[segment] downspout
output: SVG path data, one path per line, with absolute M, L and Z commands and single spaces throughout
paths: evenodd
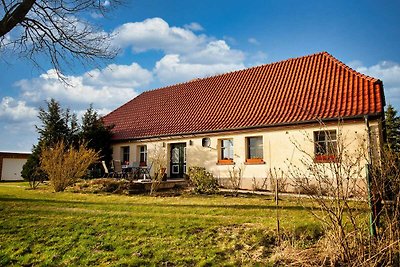
M 368 202 L 370 209 L 370 219 L 369 217 L 370 233 L 370 234 L 373 239 L 376 235 L 376 218 L 374 210 L 375 202 L 372 198 L 371 185 L 371 176 L 370 172 L 372 164 L 372 157 L 371 138 L 369 120 L 369 119 L 368 115 L 365 115 L 364 118 L 367 132 L 368 160 L 367 164 L 366 165 L 366 177 L 368 196 Z

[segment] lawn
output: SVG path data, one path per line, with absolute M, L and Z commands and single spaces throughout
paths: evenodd
M 141 195 L 131 196 L 96 194 L 84 194 L 68 192 L 54 193 L 49 187 L 43 186 L 36 190 L 27 190 L 27 183 L 0 183 L 0 266 L 10 265 L 43 266 L 84 266 L 88 265 L 113 266 L 208 266 L 267 265 L 274 243 L 276 224 L 276 212 L 273 198 L 266 196 L 243 196 L 235 197 L 219 195 L 205 196 L 184 195 L 172 197 L 156 197 Z M 281 200 L 280 221 L 283 231 L 290 232 L 299 227 L 317 222 L 296 198 L 286 198 Z

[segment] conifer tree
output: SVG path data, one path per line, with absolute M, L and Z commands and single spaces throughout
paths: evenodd
M 397 116 L 397 110 L 390 104 L 389 104 L 386 110 L 385 115 L 386 137 L 386 143 L 389 148 L 395 152 L 400 152 L 400 117 Z

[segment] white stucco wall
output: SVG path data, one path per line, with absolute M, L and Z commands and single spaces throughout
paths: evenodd
M 9 158 L 3 158 L 2 167 L 1 180 L 8 181 L 22 181 L 23 179 L 21 176 L 21 172 L 24 164 L 26 163 L 27 159 Z
M 240 168 L 243 172 L 242 188 L 251 189 L 256 185 L 254 181 L 260 186 L 271 171 L 276 171 L 286 176 L 290 176 L 291 168 L 295 167 L 306 175 L 307 171 L 307 167 L 301 162 L 308 158 L 307 154 L 313 157 L 314 153 L 313 135 L 314 131 L 327 130 L 336 130 L 340 140 L 338 143 L 344 144 L 344 150 L 351 158 L 361 147 L 365 156 L 359 166 L 364 166 L 368 155 L 366 148 L 368 140 L 366 126 L 363 121 L 352 121 L 343 123 L 339 125 L 335 123 L 322 127 L 319 125 L 298 126 L 267 128 L 263 129 L 201 135 L 170 139 L 135 141 L 115 144 L 113 147 L 113 155 L 114 159 L 122 159 L 121 150 L 121 146 L 130 146 L 130 162 L 134 162 L 139 161 L 138 145 L 147 145 L 149 151 L 156 147 L 167 154 L 167 174 L 170 174 L 169 165 L 169 148 L 171 143 L 186 143 L 187 155 L 187 166 L 200 166 L 204 167 L 218 178 L 225 178 L 229 177 L 229 170 Z M 246 137 L 263 136 L 263 164 L 246 164 Z M 219 139 L 232 138 L 234 146 L 234 165 L 221 165 L 217 164 L 218 161 Z M 372 142 L 375 146 L 381 142 L 378 121 L 370 123 L 373 138 Z M 211 147 L 202 147 L 202 138 L 209 137 L 211 141 Z M 266 189 L 271 189 L 269 182 Z

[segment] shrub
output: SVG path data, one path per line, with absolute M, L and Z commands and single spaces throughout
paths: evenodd
M 72 146 L 66 146 L 63 141 L 59 141 L 53 147 L 42 149 L 41 159 L 40 161 L 41 167 L 48 175 L 48 177 L 53 187 L 56 192 L 64 191 L 66 187 L 71 185 L 86 174 L 88 167 L 93 163 L 98 160 L 98 154 L 92 149 L 86 148 L 86 143 L 81 143 L 77 149 Z
M 218 189 L 218 183 L 216 178 L 209 172 L 203 167 L 190 167 L 189 170 L 189 180 L 193 188 L 196 193 L 204 194 L 208 194 L 215 193 Z
M 23 166 L 23 168 L 21 172 L 21 175 L 25 181 L 28 181 L 31 189 L 36 189 L 39 185 L 39 184 L 45 180 L 47 180 L 47 176 L 45 172 L 39 168 L 40 162 L 41 146 L 37 145 L 39 146 L 34 146 L 32 153 L 28 158 L 26 162 Z
M 229 176 L 228 181 L 229 179 L 230 186 L 233 191 L 235 195 L 237 195 L 240 188 L 243 177 L 244 168 L 243 166 L 235 168 L 237 166 L 233 166 L 233 167 L 228 169 Z

